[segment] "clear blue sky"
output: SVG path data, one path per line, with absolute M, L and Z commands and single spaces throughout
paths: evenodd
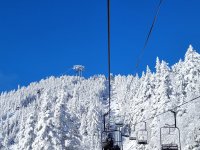
M 107 74 L 107 31 L 106 0 L 59 0 L 55 1 L 49 0 L 1 0 L 0 5 L 0 91 L 8 90 L 17 88 L 17 85 L 27 85 L 31 82 L 36 81 L 51 75 L 57 76 L 65 72 L 68 74 L 74 74 L 70 69 L 74 64 L 80 64 L 85 65 L 86 69 L 84 76 L 88 77 L 95 74 Z M 148 64 L 153 71 L 157 55 L 161 59 L 165 60 L 171 65 L 175 63 L 183 57 L 190 43 L 195 49 L 200 50 L 200 8 L 200 0 L 164 0 L 158 19 L 139 68 L 138 73 L 145 69 Z M 137 58 L 142 47 L 149 29 L 159 0 L 111 0 L 111 71 L 115 74 L 133 74 Z

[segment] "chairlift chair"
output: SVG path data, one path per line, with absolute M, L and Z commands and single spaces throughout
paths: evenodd
M 181 150 L 180 135 L 180 131 L 178 127 L 168 126 L 163 126 L 165 127 L 161 127 L 160 130 L 160 140 L 161 150 Z M 170 139 L 172 138 L 171 136 L 176 136 L 176 134 L 173 134 L 169 133 L 173 130 L 174 133 L 177 129 L 178 132 L 177 137 L 174 138 L 178 138 L 176 143 L 174 142 L 170 142 L 172 141 L 167 140 L 168 143 L 164 143 L 163 140 L 163 134 L 164 136 L 163 132 L 164 130 L 168 130 L 170 132 L 166 135 L 165 133 L 165 137 L 170 136 Z
M 130 133 L 129 135 L 129 125 L 127 124 L 123 126 L 121 130 L 123 138 L 124 137 L 129 137 Z
M 176 144 L 162 144 L 161 146 L 161 150 L 178 150 L 178 145 Z
M 104 150 L 105 149 L 109 149 L 110 145 L 110 141 L 112 141 L 111 146 L 113 146 L 114 140 L 113 142 L 113 137 L 112 133 L 106 132 L 104 132 L 106 131 L 102 132 L 101 137 L 102 149 Z
M 143 144 L 144 145 L 148 144 L 148 134 L 147 130 L 140 130 L 139 132 L 138 130 L 137 139 L 137 143 L 139 144 Z
M 117 116 L 115 121 L 115 125 L 119 127 L 123 127 L 123 121 L 120 116 Z
M 136 140 L 136 137 L 129 137 L 129 140 Z
M 123 127 L 123 122 L 116 122 L 115 125 L 121 127 Z
M 136 134 L 135 127 L 135 123 L 133 129 L 130 127 L 129 128 L 129 140 L 136 140 Z
M 103 131 L 101 135 L 102 150 L 103 150 L 107 149 L 108 146 L 109 148 L 108 144 L 108 140 L 112 140 L 113 142 L 111 150 L 112 149 L 118 147 L 121 149 L 123 148 L 122 142 L 122 138 L 121 138 L 122 136 L 121 131 L 117 130 L 109 130 L 107 131 Z M 120 138 L 116 138 L 118 137 L 120 136 Z M 109 150 L 111 149 L 108 148 Z
M 145 125 L 144 129 L 139 130 L 137 133 L 137 144 L 144 145 L 148 144 L 148 132 L 146 128 L 146 122 L 143 122 Z

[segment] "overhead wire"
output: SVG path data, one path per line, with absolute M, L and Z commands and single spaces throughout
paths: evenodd
M 142 58 L 144 54 L 144 52 L 146 48 L 151 35 L 157 19 L 158 17 L 160 8 L 163 1 L 164 0 L 160 0 L 160 1 L 157 7 L 155 16 L 154 17 L 152 24 L 146 38 L 143 48 L 141 49 L 140 56 L 139 54 L 136 64 L 135 68 L 136 67 L 137 70 L 138 68 L 138 67 Z
M 110 42 L 110 0 L 107 0 L 107 32 L 108 44 L 108 48 L 107 46 L 108 50 L 108 93 L 109 107 L 108 105 L 109 109 L 108 112 L 109 118 L 109 122 L 110 124 L 111 110 L 111 76 L 110 78 L 111 70 L 111 60 L 110 56 L 111 58 Z M 158 16 L 161 5 L 163 1 L 164 0 L 160 0 L 159 4 L 156 11 L 156 15 L 154 17 L 151 27 L 149 31 L 143 47 L 141 51 L 141 55 L 139 57 L 137 61 L 136 68 L 138 68 L 138 66 L 143 55 L 145 49 L 148 43 L 149 39 L 154 27 L 156 20 Z M 132 79 L 130 84 L 131 84 L 133 79 Z
M 159 116 L 160 116 L 168 112 L 172 112 L 171 111 L 176 109 L 177 108 L 182 107 L 182 106 L 192 102 L 198 99 L 199 97 L 200 99 L 200 96 L 198 96 L 194 98 L 181 104 L 176 106 L 171 109 L 168 110 L 156 115 L 151 117 L 135 123 L 133 124 L 136 125 L 140 123 L 145 122 L 149 120 L 151 120 L 158 117 Z
M 111 58 L 110 43 L 110 0 L 107 0 L 107 26 L 108 34 L 107 32 L 108 40 L 108 83 L 109 81 L 108 85 L 109 105 L 109 109 L 108 113 L 109 117 L 109 123 L 110 121 L 111 102 L 111 83 L 110 79 L 111 69 L 110 56 Z M 163 1 L 164 0 L 160 0 L 159 4 L 157 8 L 156 13 L 153 20 L 151 27 L 149 31 L 143 47 L 141 51 L 141 55 L 139 57 L 137 61 L 136 68 L 138 68 L 138 66 L 143 55 L 145 49 L 148 43 L 149 39 L 154 27 L 156 20 L 158 16 L 161 5 Z M 131 81 L 132 83 L 132 80 Z
M 109 117 L 109 123 L 110 121 L 110 115 L 111 107 L 110 109 L 111 103 L 111 90 L 110 75 L 111 72 L 109 71 L 111 70 L 110 67 L 110 0 L 107 0 L 107 19 L 108 19 L 107 21 L 108 25 L 107 23 L 108 31 L 108 81 L 109 83 L 108 88 L 109 94 L 108 92 L 109 96 L 109 109 L 108 113 Z M 160 0 L 160 1 L 156 10 L 156 14 L 155 15 L 150 29 L 147 36 L 143 47 L 141 51 L 141 55 L 139 57 L 137 61 L 136 68 L 138 68 L 138 66 L 143 55 L 145 49 L 147 45 L 152 32 L 157 18 L 159 13 L 160 8 L 163 1 L 164 0 Z M 131 86 L 131 84 L 133 80 L 133 79 L 132 77 L 130 84 Z
M 107 32 L 108 40 L 108 83 L 109 81 L 108 85 L 109 103 L 109 109 L 108 114 L 109 112 L 108 116 L 109 114 L 109 124 L 110 122 L 111 113 L 110 115 L 111 109 L 111 80 L 110 82 L 111 78 L 110 76 L 111 72 L 111 68 L 110 57 L 110 52 L 111 54 L 110 49 L 110 0 L 107 0 L 107 26 L 108 30 L 107 28 L 108 34 Z

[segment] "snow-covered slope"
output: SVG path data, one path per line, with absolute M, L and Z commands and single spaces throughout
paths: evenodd
M 95 147 L 99 147 L 98 129 L 100 132 L 100 121 L 102 104 L 101 102 L 106 89 L 105 84 L 105 77 L 101 76 L 86 79 L 68 76 L 63 76 L 59 78 L 51 77 L 38 83 L 34 83 L 26 88 L 24 87 L 16 91 L 12 91 L 8 93 L 2 93 L 0 99 L 0 107 L 1 105 L 0 114 L 1 118 L 0 131 L 0 137 L 1 149 L 33 149 L 37 150 L 42 149 L 86 149 L 89 144 Z
M 71 150 L 101 150 L 100 136 L 102 129 L 102 114 L 108 111 L 107 103 L 108 93 L 106 76 L 98 75 L 87 79 L 74 76 L 62 76 L 58 78 L 50 77 L 37 83 L 33 83 L 26 87 L 20 87 L 17 91 L 3 92 L 0 97 L 0 149 L 6 149 L 27 150 L 31 149 L 38 150 L 64 149 Z M 127 76 L 116 75 L 112 77 L 111 105 L 113 118 L 117 116 L 122 118 L 125 126 L 129 124 L 132 126 L 136 123 L 147 119 L 148 141 L 148 145 L 144 146 L 139 145 L 134 141 L 130 141 L 124 137 L 124 150 L 136 150 L 142 148 L 146 150 L 160 150 L 160 128 L 167 124 L 172 125 L 174 122 L 173 114 L 169 112 L 154 118 L 148 119 L 184 103 L 200 95 L 200 55 L 190 46 L 185 55 L 185 59 L 180 61 L 171 67 L 164 61 L 156 60 L 156 72 L 152 73 L 148 67 L 145 73 L 140 77 L 131 75 Z M 177 125 L 181 132 L 181 142 L 182 150 L 200 150 L 200 98 L 181 107 L 176 108 L 177 116 Z M 143 123 L 138 123 L 135 127 L 137 132 L 143 127 Z M 179 142 L 176 134 L 169 139 L 175 142 Z

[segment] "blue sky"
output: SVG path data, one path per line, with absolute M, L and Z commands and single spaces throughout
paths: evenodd
M 56 1 L 48 0 L 29 0 L 8 0 L 6 1 L 0 1 L 0 85 L 0 91 L 9 90 L 17 88 L 17 85 L 27 85 L 31 82 L 53 75 L 58 76 L 64 73 L 72 75 L 74 73 L 69 69 L 75 64 L 81 64 L 85 66 L 86 70 L 83 75 L 87 77 L 96 74 L 107 74 L 107 31 L 106 0 L 60 0 Z M 160 13 L 153 32 L 138 69 L 139 74 L 145 69 L 148 64 L 153 71 L 157 55 L 161 59 L 165 60 L 171 65 L 175 63 L 181 58 L 183 58 L 187 48 L 191 43 L 198 52 L 200 49 L 200 22 L 199 18 L 200 14 L 200 1 L 194 0 L 164 0 Z M 160 0 L 111 0 L 111 71 L 115 74 L 134 74 L 136 61 L 142 48 L 148 31 L 155 13 L 155 8 Z

